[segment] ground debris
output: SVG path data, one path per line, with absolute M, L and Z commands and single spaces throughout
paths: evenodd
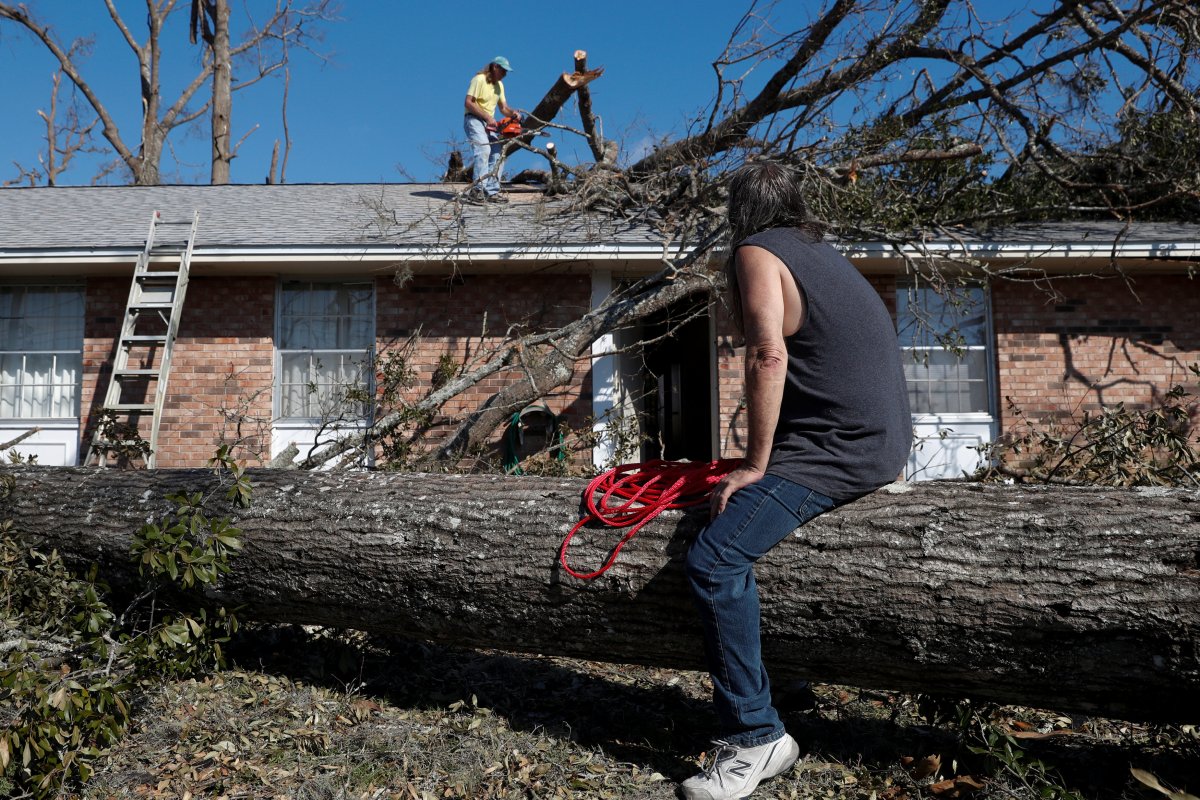
M 708 700 L 711 687 L 705 674 L 490 651 L 454 650 L 401 639 L 286 627 L 251 629 L 231 650 L 235 666 L 206 678 L 168 683 L 148 689 L 126 741 L 106 758 L 81 798 L 338 798 L 370 800 L 561 798 L 664 800 L 674 797 L 675 784 L 695 771 L 715 722 Z M 901 800 L 1033 796 L 1026 788 L 983 773 L 951 729 L 922 720 L 911 696 L 828 685 L 787 689 L 784 721 L 808 754 L 788 773 L 763 785 L 753 797 Z M 1135 796 L 1127 764 L 1148 768 L 1166 783 L 1195 791 L 1182 776 L 1200 774 L 1200 735 L 1191 727 L 1146 726 L 1018 708 L 997 709 L 994 725 L 1057 766 L 1080 796 L 1102 799 Z

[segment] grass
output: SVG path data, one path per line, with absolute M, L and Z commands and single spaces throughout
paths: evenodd
M 81 797 L 259 798 L 432 800 L 443 798 L 579 798 L 657 800 L 674 797 L 675 783 L 693 773 L 715 724 L 703 674 L 554 658 L 446 648 L 400 639 L 288 627 L 251 627 L 233 644 L 232 666 L 205 679 L 165 683 L 146 694 L 126 740 L 106 758 Z M 930 724 L 907 695 L 824 685 L 778 693 L 786 724 L 808 754 L 791 772 L 760 787 L 753 798 L 852 798 L 866 800 L 975 797 L 1040 798 L 1057 786 L 1089 799 L 1157 797 L 1130 777 L 1130 765 L 1147 769 L 1175 788 L 1200 789 L 1200 737 L 1194 728 L 1138 725 L 1016 708 L 995 709 L 990 722 L 1021 737 L 1027 758 L 1044 760 L 1058 784 L 1017 778 L 1001 763 L 969 752 L 956 726 Z

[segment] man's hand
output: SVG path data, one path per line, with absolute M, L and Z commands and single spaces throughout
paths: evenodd
M 760 480 L 765 476 L 762 471 L 746 466 L 741 466 L 728 474 L 715 486 L 710 499 L 710 521 L 724 511 L 729 499 L 739 490 Z
M 485 123 L 485 130 L 491 132 L 495 132 L 497 129 L 497 125 L 495 121 L 489 121 Z

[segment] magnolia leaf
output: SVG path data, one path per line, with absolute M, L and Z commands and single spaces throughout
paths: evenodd
M 1194 795 L 1185 792 L 1172 790 L 1162 785 L 1159 781 L 1156 776 L 1149 772 L 1132 766 L 1130 770 L 1133 777 L 1146 786 L 1157 791 L 1174 800 L 1200 800 Z

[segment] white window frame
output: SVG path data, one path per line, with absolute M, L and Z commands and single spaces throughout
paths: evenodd
M 990 286 L 983 282 L 967 285 L 982 292 L 984 319 L 981 345 L 967 345 L 964 349 L 983 352 L 985 409 L 966 412 L 924 412 L 913 409 L 914 444 L 905 472 L 905 477 L 910 480 L 957 478 L 974 470 L 980 460 L 979 447 L 993 441 L 997 432 L 996 405 L 996 359 Z M 902 315 L 901 296 L 909 292 L 934 289 L 900 281 L 897 286 L 897 327 L 903 337 L 907 321 Z M 940 342 L 928 346 L 906 347 L 901 343 L 902 358 L 907 372 L 913 363 L 914 351 L 944 349 Z
M 26 374 L 25 362 L 31 356 L 52 356 L 50 376 L 57 376 L 60 357 L 72 357 L 76 360 L 75 379 L 71 388 L 70 413 L 49 416 L 37 415 L 20 415 L 21 400 L 18 394 L 15 406 L 16 415 L 0 417 L 0 443 L 11 441 L 33 428 L 39 431 L 11 448 L 25 457 L 36 457 L 38 463 L 49 466 L 71 466 L 78 463 L 83 369 L 83 346 L 85 331 L 86 292 L 84 284 L 74 281 L 5 281 L 0 284 L 0 289 L 52 289 L 57 292 L 72 291 L 78 294 L 78 340 L 76 348 L 43 350 L 11 349 L 11 339 L 0 324 L 0 356 L 16 356 L 22 359 L 21 376 Z M 36 385 L 48 387 L 52 395 L 50 402 L 51 410 L 61 405 L 65 383 L 56 382 Z M 23 389 L 26 385 L 23 379 L 18 385 Z
M 371 423 L 372 403 L 367 401 L 363 415 L 332 418 L 328 416 L 285 416 L 284 360 L 289 354 L 308 352 L 311 358 L 322 356 L 343 358 L 349 356 L 362 355 L 365 359 L 368 396 L 373 396 L 375 387 L 373 366 L 376 353 L 377 331 L 376 307 L 377 303 L 376 283 L 373 278 L 334 278 L 286 277 L 279 280 L 276 289 L 273 412 L 272 456 L 277 455 L 290 444 L 295 444 L 303 457 L 317 442 L 317 437 L 321 436 L 321 443 L 329 441 L 339 434 L 363 429 Z M 368 344 L 367 348 L 286 348 L 282 347 L 285 322 L 284 307 L 285 286 L 298 283 L 314 287 L 322 285 L 333 286 L 359 285 L 369 288 L 370 294 L 369 310 L 361 316 L 369 322 Z

